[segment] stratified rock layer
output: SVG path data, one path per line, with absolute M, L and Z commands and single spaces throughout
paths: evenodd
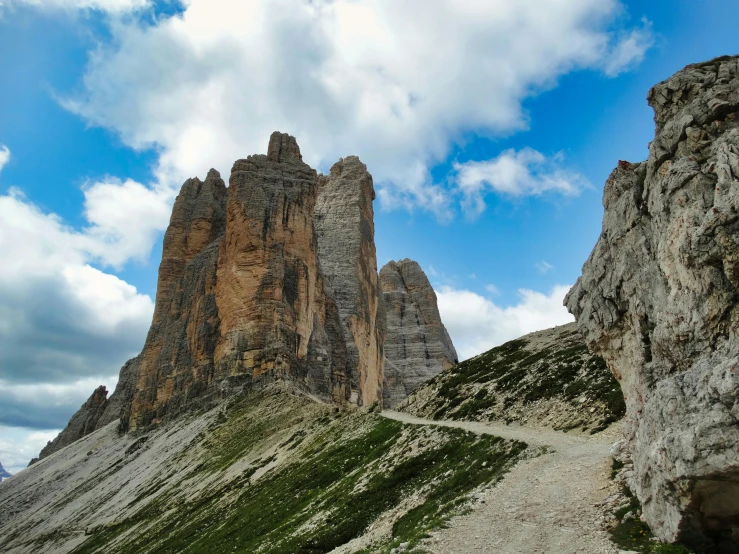
M 382 401 L 382 375 L 385 317 L 381 301 L 374 238 L 374 217 L 372 203 L 375 197 L 372 178 L 364 164 L 354 155 L 338 161 L 331 169 L 330 174 L 319 178 L 319 193 L 314 215 L 320 265 L 327 286 L 338 307 L 345 333 L 347 354 L 347 370 L 355 396 L 352 401 L 360 405 Z
M 386 312 L 387 332 L 385 343 L 385 358 L 383 403 L 385 407 L 392 408 L 404 399 L 420 385 L 458 362 L 458 356 L 447 331 L 441 320 L 435 293 L 425 274 L 417 262 L 407 259 L 398 262 L 390 261 L 380 270 L 380 280 Z
M 739 538 L 739 289 L 739 57 L 727 57 L 688 67 L 652 89 L 647 99 L 655 111 L 656 133 L 647 162 L 636 164 L 620 162 L 605 184 L 603 233 L 566 301 L 590 347 L 603 356 L 620 382 L 626 396 L 628 441 L 634 464 L 633 487 L 642 503 L 644 516 L 656 535 L 665 540 L 682 539 L 701 552 L 738 552 Z
M 65 428 L 61 432 L 54 440 L 49 442 L 41 451 L 39 455 L 39 459 L 43 458 L 89 434 L 94 431 L 100 418 L 107 406 L 107 391 L 106 387 L 101 385 L 92 394 L 89 398 L 82 406 L 72 417 Z M 37 460 L 35 458 L 32 463 Z

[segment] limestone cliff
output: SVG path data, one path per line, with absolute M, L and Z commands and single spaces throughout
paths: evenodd
M 417 262 L 407 259 L 397 262 L 391 261 L 380 270 L 380 281 L 386 311 L 387 333 L 385 341 L 385 361 L 383 402 L 385 407 L 392 408 L 404 399 L 420 385 L 458 362 L 458 357 L 448 333 L 441 320 L 435 293 L 425 274 Z
M 216 381 L 232 386 L 284 377 L 323 399 L 343 404 L 350 396 L 346 361 L 346 345 L 336 302 L 328 293 L 319 265 L 317 242 L 313 221 L 313 214 L 317 199 L 318 179 L 317 172 L 303 162 L 294 137 L 277 133 L 271 137 L 268 155 L 254 155 L 233 165 L 229 188 L 226 231 L 218 255 L 216 302 L 221 321 L 215 353 Z
M 566 301 L 590 347 L 603 356 L 624 389 L 627 406 L 627 439 L 634 465 L 633 488 L 641 501 L 645 519 L 662 540 L 679 539 L 693 545 L 700 552 L 737 552 L 739 541 L 739 257 L 739 57 L 726 57 L 688 67 L 649 91 L 648 99 L 655 112 L 656 132 L 646 163 L 620 162 L 605 184 L 603 232 Z
M 385 319 L 381 301 L 374 238 L 374 216 L 372 202 L 375 197 L 372 178 L 364 164 L 354 155 L 336 162 L 328 176 L 320 176 L 317 204 L 313 215 L 317 238 L 319 262 L 328 288 L 338 307 L 345 333 L 347 353 L 347 371 L 350 376 L 352 389 L 356 394 L 352 401 L 358 405 L 371 404 L 382 400 L 382 374 Z

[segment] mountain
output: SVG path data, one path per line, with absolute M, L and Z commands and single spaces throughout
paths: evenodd
M 435 293 L 427 277 L 417 262 L 407 259 L 398 262 L 390 261 L 380 270 L 380 282 L 386 315 L 387 327 L 385 343 L 384 390 L 384 407 L 393 408 L 419 386 L 444 370 L 448 369 L 458 362 L 457 354 L 448 333 L 441 320 Z
M 0 464 L 0 482 L 11 477 L 13 476 L 3 468 L 2 464 Z
M 671 541 L 679 539 L 701 552 L 739 552 L 739 341 L 739 57 L 734 56 L 689 66 L 650 90 L 648 100 L 655 113 L 656 132 L 645 163 L 620 162 L 605 184 L 603 231 L 566 302 L 590 348 L 602 355 L 620 382 L 627 400 L 626 450 L 634 468 L 629 484 L 643 505 L 643 517 L 660 539 Z
M 399 410 L 413 415 L 426 418 L 478 421 L 501 421 L 562 430 L 578 429 L 582 431 L 597 432 L 623 417 L 625 409 L 623 397 L 619 386 L 602 358 L 591 353 L 573 323 L 547 330 L 529 334 L 465 361 L 440 374 L 423 385 L 400 404 Z
M 187 179 L 178 195 L 164 239 L 153 320 L 141 354 L 124 364 L 115 390 L 109 399 L 104 386 L 97 389 L 64 429 L 40 454 L 40 459 L 117 420 L 120 432 L 143 432 L 191 412 L 210 409 L 234 395 L 284 381 L 296 389 L 335 406 L 369 406 L 383 402 L 386 333 L 390 332 L 393 378 L 388 386 L 394 400 L 400 400 L 422 380 L 456 360 L 456 353 L 438 315 L 435 295 L 419 265 L 407 259 L 400 263 L 410 288 L 399 296 L 381 288 L 374 241 L 373 180 L 365 165 L 354 155 L 340 160 L 323 176 L 303 162 L 295 137 L 277 132 L 271 135 L 266 155 L 253 155 L 234 163 L 227 188 L 218 171 L 210 170 L 205 180 Z M 408 336 L 408 352 L 426 340 L 427 351 L 410 354 L 401 362 L 397 346 L 400 335 Z M 406 312 L 415 316 L 412 328 L 395 316 Z M 392 298 L 389 315 L 385 312 L 385 298 Z

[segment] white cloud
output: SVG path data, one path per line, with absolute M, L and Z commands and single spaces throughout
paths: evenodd
M 541 274 L 545 274 L 551 270 L 554 269 L 554 266 L 545 261 L 541 261 L 536 263 L 535 266 Z
M 106 12 L 113 14 L 120 14 L 137 10 L 148 7 L 151 4 L 149 0 L 0 0 L 0 10 L 5 7 L 22 6 L 29 6 L 37 9 L 50 10 L 94 10 Z
M 0 171 L 2 171 L 3 167 L 6 165 L 10 158 L 10 150 L 6 147 L 8 146 L 0 146 Z
M 632 30 L 618 41 L 612 52 L 605 61 L 604 70 L 607 75 L 611 77 L 615 77 L 624 72 L 640 64 L 643 60 L 647 52 L 654 44 L 654 35 L 652 29 L 652 23 L 643 18 L 641 27 Z
M 2 426 L 0 424 L 0 462 L 7 471 L 14 475 L 26 467 L 32 458 L 38 456 L 39 451 L 51 440 L 55 437 L 59 430 L 37 431 L 23 428 Z
M 485 210 L 485 193 L 491 190 L 501 194 L 515 197 L 529 195 L 538 195 L 548 192 L 555 192 L 566 195 L 577 195 L 588 183 L 587 179 L 579 173 L 566 169 L 562 164 L 562 155 L 557 155 L 549 159 L 539 152 L 530 148 L 525 148 L 519 151 L 511 149 L 506 150 L 493 159 L 482 161 L 471 161 L 464 163 L 454 163 L 455 176 L 454 181 L 463 196 L 463 208 L 468 217 L 476 217 Z
M 510 340 L 535 331 L 549 328 L 574 321 L 573 316 L 569 314 L 563 304 L 564 297 L 569 290 L 570 286 L 556 286 L 547 294 L 525 289 L 519 290 L 519 303 L 509 307 L 500 307 L 492 301 L 471 291 L 442 287 L 436 291 L 441 317 L 451 336 L 461 360 L 467 359 Z
M 101 382 L 113 382 L 123 362 L 140 350 L 154 310 L 152 299 L 121 279 L 91 266 L 92 260 L 121 260 L 121 253 L 104 253 L 106 248 L 114 249 L 119 246 L 130 253 L 129 239 L 100 237 L 95 224 L 87 231 L 76 231 L 64 225 L 59 216 L 43 213 L 15 190 L 0 197 L 0 306 L 0 423 L 42 428 L 64 427 L 67 419 Z M 30 410 L 24 399 L 37 398 L 39 404 Z M 65 399 L 63 403 L 47 401 L 53 395 Z
M 498 288 L 493 284 L 489 284 L 485 286 L 486 291 L 490 294 L 493 295 L 498 295 L 500 292 Z
M 451 145 L 468 132 L 488 136 L 528 127 L 521 101 L 553 85 L 560 76 L 577 69 L 598 69 L 622 50 L 614 24 L 624 8 L 618 0 L 465 0 L 438 0 L 430 10 L 426 0 L 250 0 L 238 3 L 226 0 L 188 0 L 183 14 L 141 24 L 116 21 L 112 26 L 113 41 L 92 53 L 84 78 L 84 93 L 64 104 L 93 123 L 116 130 L 127 144 L 140 148 L 156 146 L 161 150 L 159 170 L 165 181 L 178 183 L 213 166 L 226 172 L 235 159 L 264 150 L 270 133 L 276 129 L 297 135 L 306 161 L 324 170 L 341 156 L 357 153 L 372 171 L 384 206 L 421 206 L 448 217 L 451 200 L 448 189 L 431 183 L 429 167 L 447 157 Z M 633 40 L 627 32 L 622 41 Z

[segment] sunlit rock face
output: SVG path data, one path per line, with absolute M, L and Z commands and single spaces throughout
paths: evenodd
M 623 387 L 627 405 L 627 439 L 634 463 L 633 488 L 643 504 L 644 517 L 657 535 L 664 540 L 682 539 L 701 552 L 739 552 L 739 281 L 739 57 L 726 57 L 688 67 L 649 91 L 648 99 L 655 112 L 656 132 L 646 163 L 620 162 L 605 184 L 603 231 L 579 279 L 565 300 L 589 346 L 604 357 Z

